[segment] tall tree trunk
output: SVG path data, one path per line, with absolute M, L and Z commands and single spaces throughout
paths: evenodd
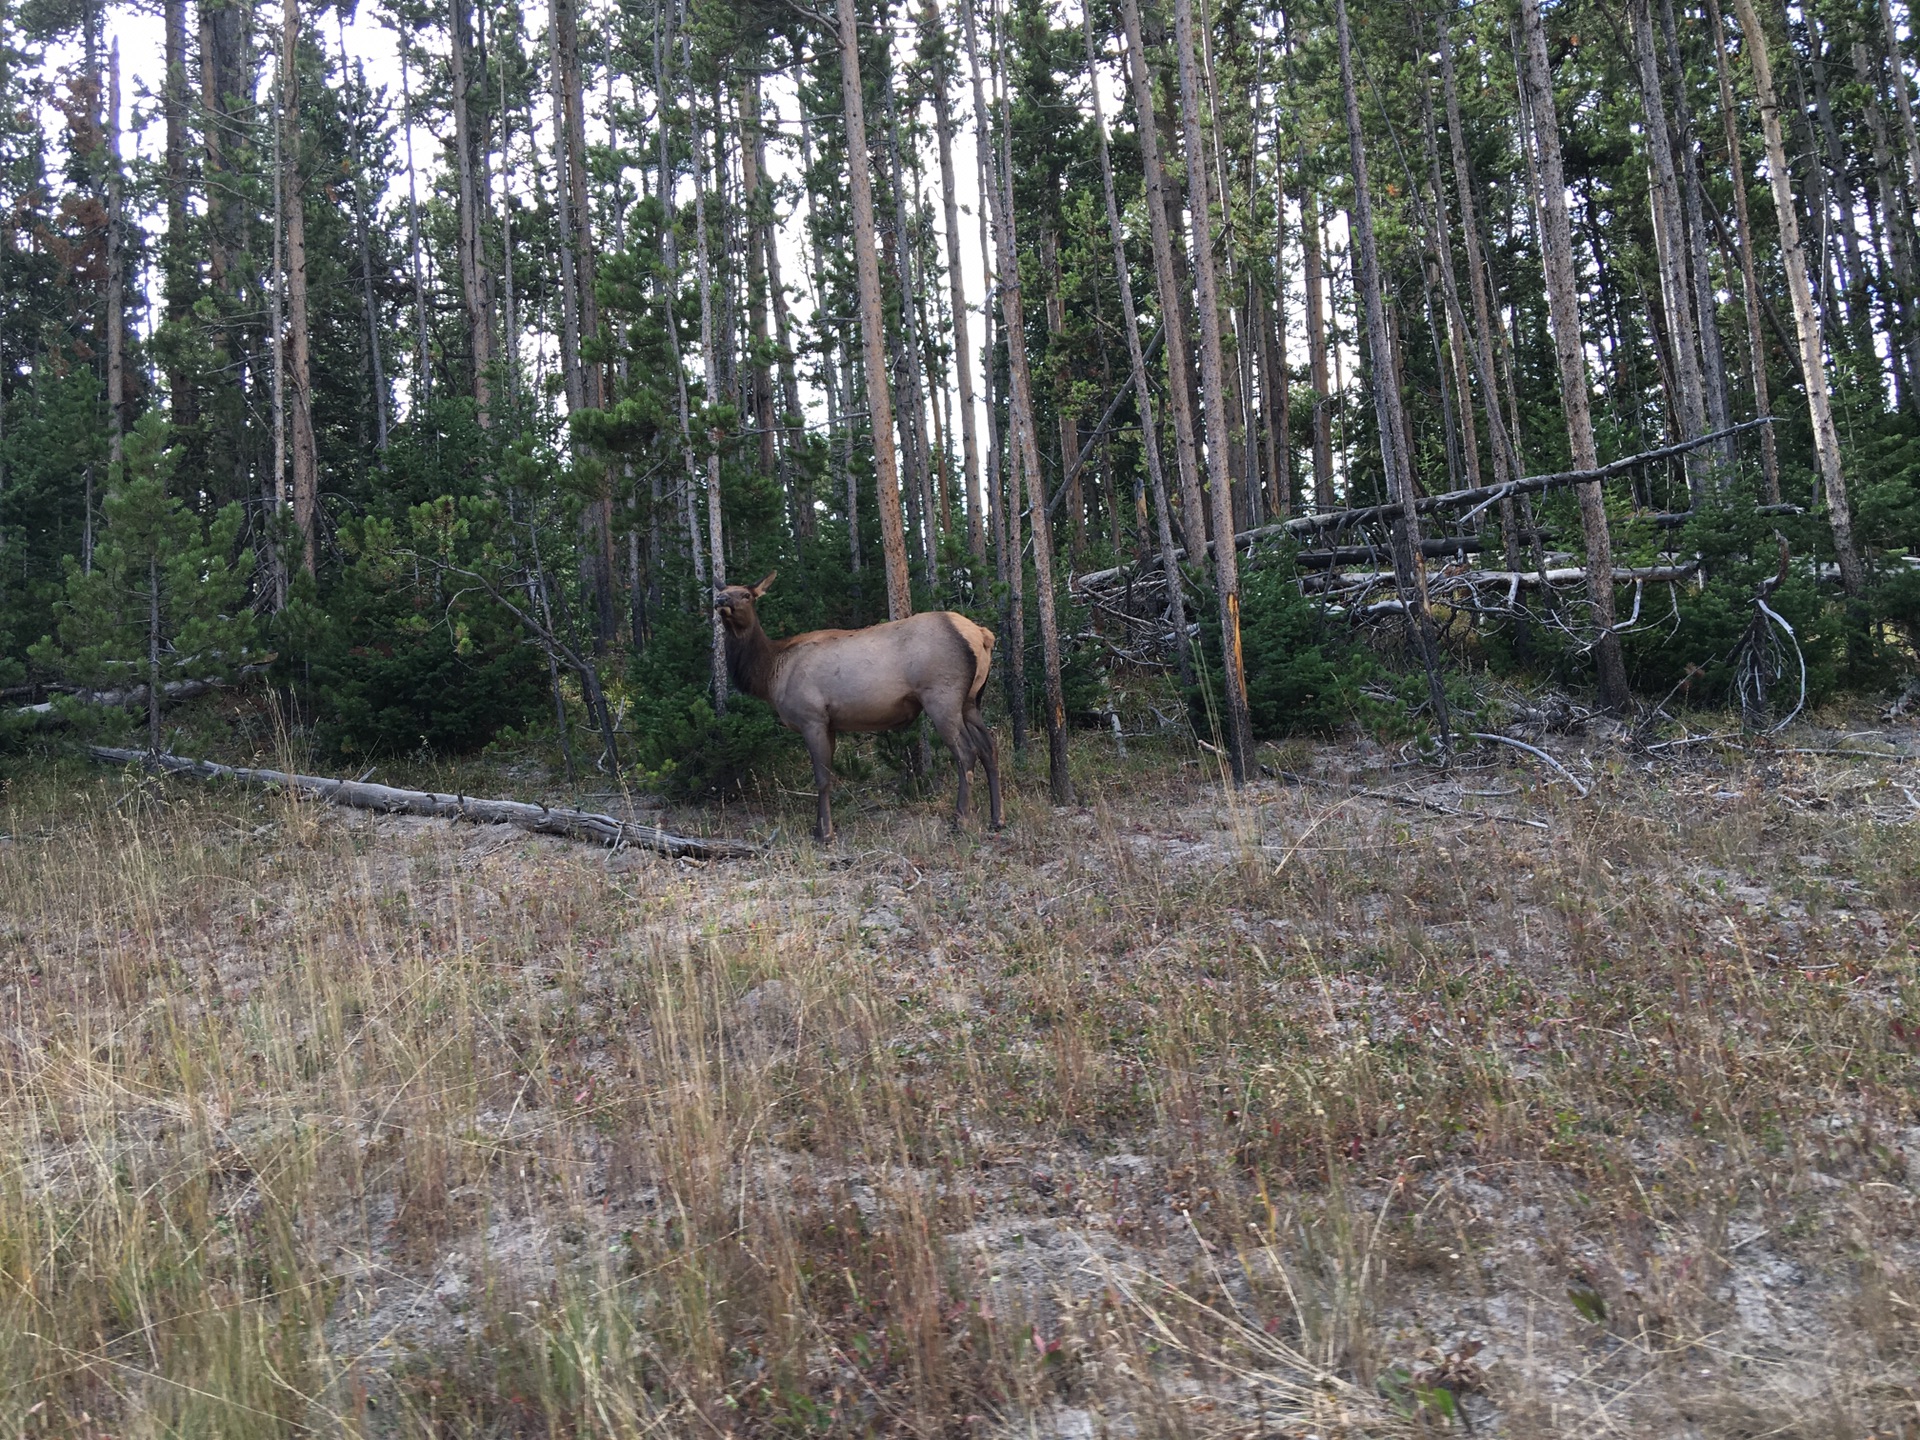
M 562 236 L 562 285 L 574 299 L 578 348 L 598 340 L 600 329 L 586 153 L 583 74 L 580 67 L 576 0 L 549 0 L 551 79 L 555 107 L 556 197 Z M 580 517 L 584 578 L 593 603 L 595 653 L 604 653 L 616 634 L 618 621 L 615 592 L 616 565 L 612 518 L 611 471 L 603 471 Z M 604 366 L 597 357 L 589 364 L 577 351 L 569 357 L 569 409 L 604 407 Z
M 761 163 L 764 151 L 758 75 L 749 69 L 736 80 L 736 102 L 739 118 L 747 274 L 746 278 L 751 352 L 749 358 L 749 406 L 755 425 L 759 466 L 763 474 L 776 474 L 780 469 L 773 374 L 769 359 L 767 248 L 762 246 L 763 212 L 769 205 L 763 191 Z
M 1855 71 L 1868 88 L 1862 107 L 1872 142 L 1875 185 L 1888 230 L 1888 245 L 1894 282 L 1889 300 L 1887 331 L 1902 402 L 1920 416 L 1920 327 L 1916 326 L 1916 243 L 1914 218 L 1909 207 L 1903 203 L 1889 129 L 1879 98 L 1881 68 L 1866 42 L 1856 39 L 1852 48 Z M 1904 86 L 1904 77 L 1895 73 L 1896 88 Z
M 1001 390 L 997 353 L 995 311 L 996 273 L 989 204 L 979 202 L 975 207 L 982 272 L 986 288 L 982 312 L 984 333 L 982 355 L 988 434 L 986 483 L 994 546 L 996 577 L 1001 594 L 1000 629 L 1004 644 L 1002 672 L 1015 756 L 1025 758 L 1028 740 L 1024 567 L 1017 459 L 1010 435 L 1003 437 L 1000 419 Z M 976 187 L 979 196 L 991 196 L 988 165 L 989 143 L 977 52 L 969 43 L 969 58 L 976 108 Z M 970 8 L 961 0 L 970 42 L 972 37 Z
M 268 585 L 275 613 L 285 608 L 287 596 L 286 556 L 280 551 L 279 532 L 286 505 L 287 436 L 286 432 L 285 217 L 287 184 L 282 155 L 284 127 L 276 110 L 270 132 L 273 203 L 272 216 L 268 330 L 271 373 L 272 467 L 263 480 L 263 531 Z
M 1207 471 L 1211 493 L 1215 542 L 1213 560 L 1222 636 L 1222 657 L 1228 748 L 1234 783 L 1243 785 L 1253 774 L 1252 743 L 1240 629 L 1240 598 L 1229 455 L 1229 409 L 1211 229 L 1211 207 L 1192 16 L 1192 0 L 1175 0 L 1175 21 L 1198 308 L 1201 332 L 1201 365 L 1205 410 Z
M 1315 507 L 1328 511 L 1336 505 L 1333 465 L 1329 363 L 1324 296 L 1325 275 L 1320 222 L 1314 184 L 1306 168 L 1303 151 L 1300 169 L 1304 263 L 1305 309 L 1311 383 L 1314 396 L 1311 418 Z
M 908 422 L 902 429 L 903 442 L 909 447 L 911 461 L 907 481 L 921 517 L 923 552 L 928 582 L 938 584 L 938 524 L 932 484 L 933 457 L 927 436 L 927 419 L 916 303 L 917 286 L 913 234 L 906 201 L 906 172 L 902 159 L 892 73 L 888 74 L 883 89 L 888 145 L 888 170 L 894 210 L 894 251 L 896 260 L 901 326 L 900 340 L 906 392 L 905 404 L 901 412 Z
M 431 362 L 425 293 L 424 268 L 416 189 L 416 172 L 412 138 L 412 113 L 406 40 L 402 36 L 399 43 L 405 161 L 407 170 L 409 235 L 416 349 L 416 368 L 412 410 L 415 418 L 421 417 L 431 397 Z
M 837 22 L 843 107 L 848 154 L 850 201 L 871 436 L 890 619 L 902 619 L 913 612 L 894 438 L 893 409 L 887 379 L 887 350 L 884 305 L 875 232 L 872 180 L 865 124 L 859 46 L 862 32 L 854 0 L 837 0 Z
M 1803 11 L 1807 29 L 1815 112 L 1828 166 L 1827 185 L 1837 211 L 1834 228 L 1846 261 L 1845 315 L 1853 346 L 1864 355 L 1873 354 L 1868 288 L 1869 278 L 1860 248 L 1857 230 L 1858 207 L 1847 162 L 1847 154 L 1832 109 L 1825 60 L 1825 43 L 1816 10 L 1810 6 Z M 1817 157 L 1809 156 L 1810 162 L 1818 165 Z
M 1340 70 L 1353 188 L 1352 226 L 1357 250 L 1356 284 L 1361 292 L 1367 330 L 1378 432 L 1390 501 L 1401 510 L 1392 525 L 1394 566 L 1402 603 L 1406 609 L 1410 647 L 1423 664 L 1428 680 L 1428 700 L 1440 741 L 1443 760 L 1451 757 L 1450 719 L 1427 592 L 1425 570 L 1415 506 L 1415 494 L 1387 314 L 1380 278 L 1367 162 L 1353 62 L 1350 26 L 1345 0 L 1336 0 L 1335 14 Z
M 458 259 L 472 362 L 471 381 L 478 425 L 485 430 L 491 425 L 492 309 L 482 242 L 481 220 L 488 207 L 483 174 L 476 167 L 477 138 L 471 117 L 471 14 L 468 0 L 450 0 L 451 98 L 454 122 L 457 184 Z
M 162 267 L 168 293 L 167 317 L 170 324 L 184 328 L 189 322 L 198 288 L 198 268 L 188 231 L 187 188 L 187 148 L 188 144 L 186 0 L 164 0 L 164 54 L 166 73 L 161 101 L 165 124 L 164 158 L 167 225 Z M 198 424 L 198 396 L 192 371 L 183 360 L 176 360 L 168 370 L 169 414 L 177 434 L 190 435 Z M 216 122 L 210 114 L 205 123 L 210 131 Z
M 675 303 L 680 291 L 679 253 L 674 207 L 667 206 L 663 231 L 664 293 L 667 302 L 663 307 L 675 379 L 679 440 L 684 475 L 682 487 L 683 517 L 696 586 L 696 604 L 712 608 L 706 548 L 701 545 L 697 498 L 702 484 L 693 436 L 690 401 L 683 344 L 681 340 Z M 656 134 L 661 197 L 673 196 L 677 180 L 671 157 L 670 130 L 664 109 Z M 666 57 L 672 40 L 656 37 L 654 52 L 654 89 L 657 96 L 666 95 Z M 577 372 L 569 369 L 568 385 L 573 386 Z M 564 242 L 562 249 L 563 267 L 567 256 Z M 854 570 L 859 569 L 856 547 Z M 564 195 L 565 185 L 556 188 Z
M 1898 114 L 1905 143 L 1907 172 L 1910 198 L 1920 202 L 1920 132 L 1916 128 L 1912 99 L 1908 87 L 1905 59 L 1894 22 L 1890 0 L 1879 0 L 1878 7 L 1884 45 Z M 1909 4 L 1909 27 L 1911 31 L 1913 12 Z
M 986 160 L 986 181 L 996 243 L 1001 310 L 1007 344 L 1012 440 L 1027 499 L 1032 533 L 1037 606 L 1039 614 L 1049 750 L 1050 788 L 1055 804 L 1072 804 L 1073 795 L 1068 765 L 1068 741 L 1061 672 L 1061 655 L 1052 571 L 1052 542 L 1036 427 L 1031 376 L 1024 340 L 1026 333 L 1011 190 L 1003 183 L 1000 163 L 992 153 L 992 137 L 987 128 L 987 111 L 978 66 L 978 49 L 971 7 L 966 5 L 967 38 L 980 134 L 978 143 Z M 1001 94 L 999 119 L 1002 137 L 1010 135 L 1011 121 L 1006 96 Z
M 1672 0 L 1659 0 L 1662 34 L 1668 62 L 1667 75 L 1673 110 L 1673 130 L 1687 231 L 1692 294 L 1700 353 L 1704 409 L 1707 426 L 1715 432 L 1727 429 L 1731 422 L 1730 397 L 1718 316 L 1718 305 L 1709 265 L 1705 215 L 1707 203 L 1696 146 L 1684 68 Z M 1733 460 L 1732 438 L 1717 441 L 1711 452 L 1716 486 L 1724 485 Z
M 299 29 L 298 0 L 283 0 L 282 66 L 283 74 L 282 123 L 285 133 L 282 143 L 286 182 L 286 259 L 289 349 L 287 378 L 290 402 L 292 517 L 299 538 L 302 568 L 310 577 L 315 573 L 317 486 L 317 454 L 311 402 L 311 369 L 304 218 L 304 185 L 301 169 L 301 135 L 297 56 Z
M 1182 585 L 1171 521 L 1169 495 L 1162 466 L 1152 391 L 1143 351 L 1111 161 L 1096 65 L 1091 13 L 1083 15 L 1084 34 L 1106 214 L 1122 311 L 1123 328 L 1128 348 L 1130 375 L 1141 424 L 1141 442 L 1157 523 L 1157 537 L 1168 599 L 1166 617 L 1174 636 L 1177 665 L 1183 687 L 1193 684 Z
M 389 447 L 389 403 L 380 334 L 379 311 L 373 279 L 366 200 L 366 169 L 360 141 L 361 128 L 366 118 L 366 101 L 369 93 L 363 67 L 356 64 L 352 139 L 349 154 L 356 244 L 361 274 L 362 298 L 368 345 L 370 390 L 374 410 L 376 451 L 383 455 Z M 335 10 L 339 31 L 341 77 L 347 73 L 348 57 L 344 34 L 344 21 Z
M 1810 289 L 1765 34 L 1751 0 L 1733 0 L 1748 59 L 1753 71 L 1767 153 L 1769 177 L 1776 212 L 1782 257 L 1794 313 L 1817 462 L 1822 478 L 1843 588 L 1849 597 L 1857 600 L 1865 594 L 1865 576 L 1854 538 L 1849 498 L 1831 405 L 1823 340 Z
M 1042 227 L 1039 238 L 1040 268 L 1046 283 L 1044 307 L 1048 336 L 1062 474 L 1065 487 L 1063 501 L 1068 520 L 1070 565 L 1078 562 L 1086 547 L 1086 505 L 1080 470 L 1075 464 L 1080 450 L 1078 415 L 1072 400 L 1072 379 L 1067 360 L 1066 309 L 1064 301 L 1057 231 L 1050 226 Z
M 1648 0 L 1634 0 L 1629 9 L 1642 107 L 1646 122 L 1651 206 L 1669 343 L 1677 389 L 1675 407 L 1680 419 L 1680 440 L 1690 441 L 1706 433 L 1698 349 L 1692 323 L 1686 243 L 1663 92 L 1653 42 Z M 1688 452 L 1685 464 L 1692 504 L 1698 507 L 1708 490 L 1706 457 L 1698 452 Z
M 711 418 L 721 394 L 720 361 L 715 334 L 713 296 L 714 275 L 710 257 L 706 205 L 705 163 L 701 153 L 697 108 L 691 107 L 695 132 L 694 187 L 696 238 L 696 275 L 700 293 L 700 323 L 708 411 Z M 708 418 L 706 500 L 711 583 L 716 591 L 726 586 L 721 486 L 724 431 L 716 419 Z M 728 680 L 724 632 L 717 609 L 707 601 L 711 634 L 711 667 L 715 716 L 724 716 L 727 708 Z M 683 57 L 689 81 L 693 74 L 690 38 L 682 31 Z
M 1717 0 L 1705 0 L 1715 45 L 1715 65 L 1736 220 L 1737 241 L 1756 416 L 1770 415 L 1770 403 L 1767 352 L 1762 327 L 1762 299 L 1757 277 L 1741 141 L 1737 124 L 1722 15 Z M 1777 444 L 1773 426 L 1761 426 L 1760 434 L 1763 480 L 1768 504 L 1779 504 L 1781 499 Z
M 1539 174 L 1540 234 L 1549 310 L 1573 465 L 1578 470 L 1597 469 L 1597 451 L 1592 428 L 1583 339 L 1557 118 L 1539 0 L 1520 0 L 1524 86 L 1527 95 L 1532 149 Z M 1620 713 L 1631 703 L 1619 636 L 1615 628 L 1611 543 L 1600 482 L 1576 486 L 1585 543 L 1599 697 L 1602 707 Z
M 116 470 L 122 462 L 127 414 L 125 334 L 125 257 L 123 179 L 121 169 L 119 48 L 116 38 L 109 48 L 106 127 L 107 268 L 105 306 L 107 365 L 107 400 L 109 415 L 109 460 Z
M 1205 552 L 1206 528 L 1192 397 L 1182 373 L 1190 352 L 1183 287 L 1175 265 L 1173 237 L 1167 210 L 1178 202 L 1169 195 L 1161 157 L 1159 127 L 1145 52 L 1138 0 L 1121 0 L 1130 74 L 1138 117 L 1137 134 L 1141 147 L 1165 354 L 1169 369 L 1169 406 L 1173 427 L 1182 535 L 1188 558 L 1197 565 Z
M 771 204 L 763 211 L 762 244 L 765 252 L 783 396 L 783 452 L 789 464 L 789 483 L 793 487 L 800 538 L 811 541 L 817 532 L 814 499 L 804 469 L 793 466 L 794 459 L 808 450 L 804 413 L 799 396 L 787 298 L 775 236 L 774 212 Z M 811 132 L 803 107 L 801 121 L 803 165 L 811 167 Z M 765 125 L 756 132 L 762 150 L 758 167 L 763 175 L 767 173 L 764 150 Z M 796 79 L 804 74 L 797 50 L 793 62 Z M 804 240 L 811 244 L 811 222 L 809 218 Z
M 941 179 L 953 333 L 953 349 L 959 399 L 962 453 L 968 508 L 968 544 L 976 562 L 985 563 L 986 553 L 981 464 L 979 455 L 967 301 L 964 291 L 957 185 L 952 149 L 955 126 L 949 92 L 951 55 L 950 38 L 940 18 L 938 0 L 923 0 L 923 44 L 931 50 L 932 84 Z

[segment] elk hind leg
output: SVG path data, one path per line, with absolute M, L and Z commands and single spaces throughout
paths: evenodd
M 811 760 L 817 795 L 816 839 L 823 842 L 833 839 L 833 830 L 830 803 L 832 783 L 832 764 L 835 748 L 835 736 L 829 726 L 822 724 L 802 731 Z
M 1003 827 L 1001 782 L 998 767 L 997 740 L 975 703 L 968 706 L 965 722 L 974 751 L 984 766 L 988 781 L 990 821 L 991 829 L 998 830 Z
M 963 709 L 941 705 L 928 706 L 927 713 L 943 740 L 954 754 L 958 776 L 958 786 L 955 822 L 965 821 L 970 812 L 970 792 L 972 771 L 976 756 L 973 742 Z

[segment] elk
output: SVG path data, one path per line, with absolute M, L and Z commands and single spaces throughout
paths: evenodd
M 903 729 L 925 712 L 954 755 L 959 774 L 955 821 L 960 824 L 969 816 L 972 769 L 978 761 L 987 774 L 991 826 L 998 831 L 1003 822 L 996 740 L 981 714 L 980 702 L 991 664 L 995 633 L 954 612 L 928 612 L 856 630 L 818 630 L 775 641 L 766 634 L 754 608 L 776 577 L 772 572 L 754 586 L 729 585 L 715 592 L 732 684 L 771 705 L 782 724 L 803 736 L 811 759 L 817 793 L 816 838 L 825 842 L 834 836 L 829 799 L 837 735 Z

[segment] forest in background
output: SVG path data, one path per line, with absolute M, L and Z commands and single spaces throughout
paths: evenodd
M 6 0 L 0 34 L 0 745 L 30 743 L 50 720 L 97 721 L 106 697 L 166 748 L 163 699 L 265 672 L 334 755 L 470 751 L 511 733 L 689 795 L 738 779 L 777 739 L 769 712 L 730 700 L 710 587 L 780 571 L 767 611 L 774 634 L 954 607 L 998 629 L 1002 712 L 1017 750 L 1045 735 L 1055 796 L 1069 795 L 1069 735 L 1114 711 L 1114 666 L 1178 675 L 1196 720 L 1246 776 L 1255 738 L 1367 716 L 1446 742 L 1477 673 L 1505 673 L 1591 691 L 1603 708 L 1737 701 L 1759 727 L 1836 688 L 1885 689 L 1911 668 L 1920 606 L 1920 163 L 1911 18 L 1889 0 L 1538 2 L 1469 6 L 1124 0 L 1112 5 L 635 0 L 592 6 L 382 5 L 402 57 L 398 83 L 371 82 L 336 9 L 163 0 L 164 85 L 123 94 L 116 9 L 95 0 Z M 984 305 L 960 283 L 963 252 L 991 279 Z M 160 128 L 154 159 L 128 154 L 131 125 Z

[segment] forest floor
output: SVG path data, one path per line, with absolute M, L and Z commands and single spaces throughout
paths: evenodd
M 1445 778 L 1364 740 L 1263 750 L 1269 775 L 1235 795 L 1191 743 L 1081 738 L 1081 805 L 1050 807 L 1039 760 L 1012 785 L 1007 831 L 953 830 L 947 794 L 905 800 L 877 779 L 848 784 L 835 847 L 803 840 L 811 798 L 777 789 L 751 804 L 669 815 L 677 828 L 780 836 L 761 859 L 704 865 L 447 822 L 336 811 L 262 794 L 67 765 L 14 779 L 0 798 L 0 1430 L 16 1436 L 941 1434 L 1018 1437 L 1540 1435 L 1920 1436 L 1920 760 L 1920 725 L 1827 715 L 1773 742 L 1634 750 L 1621 735 L 1532 735 L 1591 792 L 1518 750 L 1476 748 Z M 459 784 L 530 799 L 528 774 L 475 765 Z

